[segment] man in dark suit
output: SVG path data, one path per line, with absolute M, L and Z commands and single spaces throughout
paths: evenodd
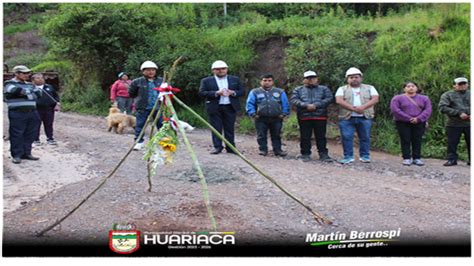
M 222 132 L 223 130 L 225 139 L 235 146 L 234 137 L 234 130 L 236 118 L 236 114 L 240 109 L 239 97 L 244 96 L 244 91 L 239 78 L 235 76 L 227 75 L 228 67 L 224 61 L 218 60 L 213 63 L 211 68 L 214 74 L 213 76 L 207 77 L 201 80 L 199 91 L 199 95 L 205 98 L 205 107 L 209 117 L 210 123 L 217 131 Z M 223 148 L 222 141 L 214 134 L 212 134 L 212 139 L 214 148 L 211 152 L 211 154 L 218 154 L 222 152 Z M 226 147 L 227 153 L 233 153 L 231 149 Z

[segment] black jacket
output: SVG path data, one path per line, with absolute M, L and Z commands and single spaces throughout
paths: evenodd
M 136 109 L 139 110 L 145 110 L 147 106 L 148 100 L 148 82 L 146 78 L 142 76 L 133 80 L 128 90 L 129 96 L 132 98 L 136 98 L 135 101 Z M 154 79 L 155 88 L 160 86 L 163 81 L 164 80 L 160 77 L 156 77 L 155 81 Z
M 53 86 L 45 83 L 42 91 L 43 95 L 36 100 L 37 108 L 43 108 L 52 107 L 56 106 L 56 103 L 60 101 L 59 95 L 57 93 Z
M 199 91 L 199 96 L 205 97 L 205 106 L 207 113 L 214 113 L 218 111 L 220 96 L 215 94 L 219 89 L 216 81 L 214 76 L 210 76 L 205 78 L 201 80 Z M 239 97 L 244 96 L 244 90 L 242 86 L 239 78 L 235 76 L 228 75 L 227 77 L 229 90 L 234 90 L 236 94 L 229 96 L 230 102 L 234 110 L 237 112 L 240 110 L 240 106 Z
M 313 87 L 301 86 L 294 89 L 290 100 L 291 104 L 297 108 L 297 112 L 298 118 L 323 117 L 327 117 L 328 115 L 327 107 L 334 101 L 334 97 L 331 91 L 328 87 L 321 85 Z M 316 110 L 311 112 L 307 110 L 308 104 L 312 104 L 316 105 Z

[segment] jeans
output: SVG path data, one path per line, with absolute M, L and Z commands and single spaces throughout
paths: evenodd
M 312 148 L 311 138 L 314 131 L 316 141 L 316 145 L 318 150 L 319 155 L 328 154 L 326 134 L 327 122 L 326 120 L 298 120 L 300 131 L 300 149 L 302 155 L 311 155 L 311 146 Z
M 422 137 L 425 131 L 425 127 L 426 123 L 422 123 L 414 124 L 407 122 L 402 122 L 396 121 L 396 127 L 398 131 L 400 138 L 401 147 L 402 155 L 403 159 L 421 159 L 421 151 Z
M 136 119 L 135 136 L 135 140 L 137 139 L 145 125 L 147 119 L 151 112 L 151 110 L 139 110 L 136 115 Z M 158 130 L 161 128 L 162 124 L 162 117 L 161 115 L 157 122 L 156 126 Z M 155 119 L 157 112 L 156 110 L 151 119 Z M 139 143 L 142 143 L 144 140 L 142 135 L 142 138 L 140 138 Z
M 354 134 L 356 131 L 359 139 L 359 157 L 369 157 L 370 147 L 370 134 L 371 130 L 372 120 L 364 117 L 352 117 L 347 120 L 339 120 L 339 126 L 341 134 L 344 154 L 344 158 L 354 158 L 353 147 Z
M 277 117 L 260 117 L 255 120 L 255 124 L 257 132 L 257 142 L 259 146 L 259 151 L 268 151 L 267 140 L 267 132 L 270 131 L 271 140 L 273 149 L 274 152 L 278 152 L 282 151 L 281 146 L 281 139 L 282 119 Z
M 33 109 L 33 111 L 24 112 L 16 111 L 8 111 L 9 125 L 9 135 L 11 147 L 10 146 L 11 157 L 17 157 L 31 155 L 32 145 L 36 135 L 40 121 L 39 115 L 37 111 Z
M 460 141 L 461 135 L 464 134 L 464 136 L 468 151 L 469 159 L 470 161 L 470 127 L 446 127 L 447 137 L 447 141 L 448 145 L 447 149 L 448 155 L 448 160 L 452 160 L 456 161 L 458 157 L 457 152 L 457 148 Z

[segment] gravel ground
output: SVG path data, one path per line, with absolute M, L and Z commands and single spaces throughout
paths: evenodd
M 255 136 L 236 136 L 236 145 L 247 157 L 313 208 L 335 222 L 333 226 L 319 226 L 305 209 L 290 199 L 236 156 L 231 154 L 210 155 L 211 145 L 210 133 L 206 130 L 196 130 L 188 135 L 203 167 L 208 183 L 210 197 L 219 231 L 235 231 L 239 243 L 255 243 L 300 241 L 309 233 L 348 232 L 352 230 L 367 231 L 401 229 L 401 239 L 452 241 L 470 238 L 470 168 L 463 163 L 455 167 L 443 168 L 441 160 L 427 159 L 424 167 L 402 166 L 400 157 L 378 152 L 372 152 L 373 163 L 365 164 L 359 162 L 346 166 L 335 163 L 323 163 L 316 160 L 306 163 L 298 160 L 299 143 L 286 140 L 284 149 L 290 153 L 287 158 L 258 156 Z M 197 231 L 210 229 L 210 224 L 202 198 L 200 183 L 196 182 L 191 160 L 183 146 L 179 149 L 172 165 L 162 167 L 153 179 L 153 190 L 147 193 L 146 164 L 142 159 L 143 153 L 134 151 L 115 175 L 77 211 L 43 238 L 35 238 L 34 233 L 44 228 L 69 211 L 107 175 L 124 155 L 132 143 L 133 137 L 131 128 L 123 136 L 107 132 L 105 118 L 58 112 L 55 125 L 55 136 L 59 143 L 57 147 L 44 145 L 34 148 L 33 154 L 41 157 L 40 161 L 25 161 L 18 165 L 11 164 L 8 151 L 9 142 L 4 141 L 4 244 L 23 240 L 31 243 L 51 243 L 55 241 L 72 241 L 84 243 L 108 242 L 108 233 L 114 223 L 135 223 L 140 231 Z M 328 146 L 331 157 L 340 158 L 342 150 L 340 144 L 332 143 Z

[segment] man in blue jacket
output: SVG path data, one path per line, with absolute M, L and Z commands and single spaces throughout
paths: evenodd
M 225 139 L 235 146 L 234 135 L 234 130 L 236 118 L 236 114 L 240 109 L 240 105 L 239 98 L 244 94 L 244 90 L 238 77 L 234 76 L 228 75 L 228 66 L 224 61 L 218 60 L 213 63 L 211 68 L 214 75 L 201 80 L 199 91 L 199 96 L 204 97 L 205 99 L 205 109 L 208 114 L 210 123 L 217 131 L 222 132 L 223 130 Z M 212 134 L 213 149 L 210 154 L 218 154 L 222 152 L 223 148 L 222 141 L 214 134 Z M 234 152 L 227 147 L 226 149 L 229 154 Z
M 8 108 L 9 128 L 10 150 L 13 164 L 20 164 L 22 159 L 31 160 L 38 160 L 39 158 L 35 157 L 31 154 L 32 146 L 40 120 L 36 107 L 36 99 L 42 95 L 41 91 L 28 81 L 31 73 L 31 70 L 21 64 L 12 68 L 16 78 L 14 78 L 5 82 L 4 87 L 4 101 L 6 101 Z
M 316 140 L 316 144 L 318 151 L 320 160 L 326 162 L 333 162 L 332 158 L 329 157 L 328 153 L 326 137 L 326 130 L 328 114 L 327 108 L 332 101 L 333 103 L 334 97 L 330 89 L 325 86 L 319 85 L 319 76 L 313 71 L 306 71 L 304 74 L 304 85 L 294 89 L 290 100 L 293 106 L 297 107 L 297 113 L 300 132 L 300 137 L 301 159 L 305 162 L 311 161 L 311 140 L 312 132 L 314 131 Z
M 128 90 L 130 98 L 134 98 L 137 111 L 136 116 L 135 139 L 137 139 L 145 125 L 146 121 L 158 99 L 159 92 L 153 89 L 160 86 L 163 81 L 163 78 L 157 76 L 157 65 L 151 61 L 145 61 L 140 68 L 143 74 L 143 76 L 133 80 Z M 141 150 L 144 146 L 144 141 L 143 136 L 135 146 L 133 150 Z M 160 117 L 156 125 L 159 130 L 162 124 L 162 118 Z M 154 119 L 160 106 L 158 105 L 153 116 Z
M 282 151 L 281 146 L 281 133 L 283 118 L 290 114 L 288 99 L 284 90 L 279 88 L 274 87 L 274 78 L 272 74 L 264 74 L 261 78 L 260 83 L 261 87 L 253 89 L 248 96 L 246 104 L 246 111 L 248 115 L 254 119 L 257 132 L 257 142 L 259 146 L 259 155 L 265 156 L 268 154 L 267 139 L 267 132 L 270 130 L 273 152 L 277 156 L 287 156 L 286 152 Z

